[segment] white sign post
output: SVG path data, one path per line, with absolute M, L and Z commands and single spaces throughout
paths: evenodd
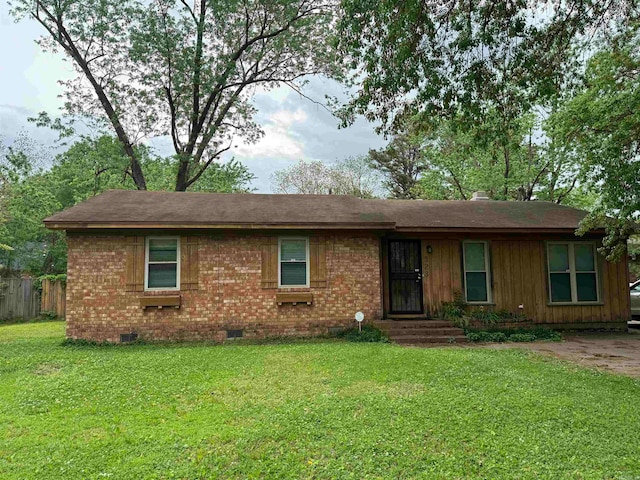
M 362 312 L 358 311 L 355 315 L 355 319 L 358 323 L 359 328 L 359 332 L 363 331 L 361 329 L 362 323 L 364 319 L 364 315 Z

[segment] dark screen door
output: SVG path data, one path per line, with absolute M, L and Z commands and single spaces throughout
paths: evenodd
M 389 245 L 389 281 L 390 303 L 390 313 L 422 313 L 423 309 L 422 286 L 421 252 L 419 240 L 390 240 Z

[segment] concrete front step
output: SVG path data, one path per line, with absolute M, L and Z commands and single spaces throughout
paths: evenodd
M 467 339 L 462 328 L 456 328 L 452 322 L 443 320 L 416 320 L 387 320 L 376 322 L 374 325 L 384 331 L 389 337 L 391 341 L 401 344 L 430 344 L 437 343 L 441 344 L 456 343 L 466 343 Z
M 428 328 L 425 327 L 421 328 L 412 329 L 406 328 L 392 328 L 385 333 L 391 337 L 412 335 L 410 336 L 457 336 L 464 335 L 464 331 L 462 329 L 454 327 L 442 327 Z
M 441 328 L 454 327 L 453 323 L 449 321 L 439 320 L 404 320 L 400 321 L 396 320 L 386 320 L 375 322 L 375 326 L 383 330 L 387 331 L 390 329 L 396 329 L 405 328 L 409 329 L 426 328 Z
M 421 336 L 415 335 L 405 335 L 401 336 L 397 336 L 390 339 L 397 344 L 431 344 L 435 343 L 440 344 L 450 344 L 454 343 L 456 344 L 467 343 L 468 341 L 467 337 L 463 335 L 450 335 L 446 336 L 432 335 Z

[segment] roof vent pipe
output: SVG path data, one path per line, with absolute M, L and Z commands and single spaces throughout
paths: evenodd
M 483 201 L 490 200 L 490 199 L 486 191 L 477 191 L 473 193 L 471 200 L 472 201 Z

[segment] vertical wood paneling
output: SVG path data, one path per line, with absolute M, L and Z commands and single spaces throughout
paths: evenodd
M 620 285 L 624 285 L 627 289 L 630 276 L 629 273 L 629 263 L 626 261 L 621 261 L 621 266 L 619 272 L 619 277 L 618 281 Z M 621 311 L 626 313 L 623 319 L 630 320 L 630 295 L 624 295 L 625 301 Z M 626 254 L 625 256 L 622 258 L 626 258 Z
M 621 297 L 622 292 L 617 288 L 619 276 L 618 273 L 618 267 L 621 262 L 614 263 L 607 263 L 607 276 L 611 282 L 611 291 L 610 295 L 611 307 L 612 312 L 615 312 L 614 315 L 619 317 L 622 310 L 622 306 Z M 625 296 L 629 296 L 628 287 L 628 283 L 625 289 Z
M 530 262 L 530 274 L 527 280 L 527 286 L 531 289 L 532 295 L 530 300 L 533 304 L 524 304 L 524 312 L 534 318 L 542 318 L 545 299 L 546 281 L 545 277 L 546 271 L 543 267 L 542 262 Z M 535 252 L 539 250 L 539 244 L 536 242 L 528 242 L 528 250 L 531 252 Z M 534 253 L 534 258 L 539 257 L 539 253 Z M 530 253 L 525 249 L 525 254 Z
M 40 298 L 39 293 L 33 284 L 33 279 L 29 278 L 0 278 L 0 320 L 5 320 L 22 319 L 29 320 L 37 317 L 40 313 Z
M 460 244 L 458 240 L 441 240 L 423 239 L 423 289 L 425 310 L 434 316 L 439 310 L 443 302 L 449 302 L 453 300 L 456 292 L 462 292 L 462 284 L 460 256 Z M 426 249 L 429 244 L 433 252 L 428 253 Z
M 180 239 L 181 268 L 180 279 L 180 290 L 198 290 L 198 285 L 199 265 L 198 244 L 199 238 L 196 236 L 185 236 Z
M 261 262 L 261 284 L 262 288 L 278 288 L 278 241 L 277 237 L 266 237 L 262 243 Z
M 42 279 L 42 286 L 40 304 L 40 311 L 45 312 L 54 312 L 57 318 L 64 318 L 66 310 L 66 284 L 61 280 L 52 281 L 48 279 Z
M 520 304 L 524 304 L 524 313 L 535 321 L 542 323 L 567 323 L 615 321 L 628 318 L 629 307 L 626 266 L 624 262 L 613 264 L 603 261 L 601 266 L 600 279 L 602 283 L 602 295 L 603 305 L 549 306 L 545 244 L 542 240 L 495 239 L 491 241 L 491 251 L 493 275 L 493 291 L 495 308 L 517 312 Z M 461 273 L 460 239 L 438 240 L 424 239 L 423 259 L 424 273 L 424 298 L 425 308 L 433 314 L 439 310 L 443 301 L 450 301 L 456 291 L 462 291 L 463 285 Z M 432 254 L 426 253 L 426 245 L 432 245 Z
M 462 284 L 463 286 L 462 278 L 461 255 L 460 246 L 460 242 L 451 242 L 450 260 L 451 264 L 450 273 L 451 271 L 451 280 L 453 288 L 453 292 L 458 292 L 462 293 Z M 454 297 L 453 294 L 449 297 L 453 300 Z
M 602 261 L 600 272 L 600 281 L 602 285 L 603 305 L 550 306 L 547 280 L 546 245 L 544 241 L 525 238 L 519 240 L 514 238 L 508 239 L 503 238 L 490 240 L 491 263 L 493 278 L 493 297 L 495 308 L 517 312 L 519 304 L 523 304 L 526 316 L 540 323 L 558 323 L 603 322 L 627 319 L 629 315 L 629 304 L 627 289 L 626 263 L 612 264 Z M 455 292 L 463 292 L 463 281 L 460 250 L 461 238 L 441 239 L 431 239 L 427 237 L 422 239 L 423 267 L 423 290 L 425 311 L 435 316 L 441 308 L 442 303 L 453 300 Z M 427 248 L 430 244 L 432 252 L 428 253 Z
M 327 287 L 326 264 L 326 243 L 324 238 L 314 237 L 309 238 L 310 276 L 310 287 L 323 288 Z
M 126 291 L 136 291 L 140 292 L 144 290 L 144 276 L 145 254 L 145 236 L 131 236 L 126 237 L 127 247 L 126 272 Z

